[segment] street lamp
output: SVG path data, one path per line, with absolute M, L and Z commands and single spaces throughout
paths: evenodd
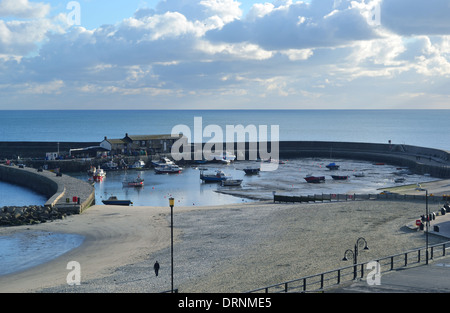
M 174 199 L 175 198 L 171 197 L 169 199 L 169 205 L 171 209 L 171 293 L 175 292 L 174 291 L 173 278 L 173 215 Z
M 426 217 L 425 215 L 426 227 L 426 264 L 428 264 L 429 260 L 429 253 L 428 249 L 429 245 L 428 236 L 430 219 L 428 205 L 428 190 L 421 187 L 419 183 L 418 186 L 417 190 L 426 192 Z
M 347 256 L 350 252 L 353 258 L 354 270 L 354 278 L 355 280 L 357 275 L 356 264 L 358 263 L 357 261 L 359 246 L 360 248 L 361 244 L 364 244 L 364 250 L 369 250 L 367 243 L 367 241 L 362 237 L 361 237 L 357 239 L 357 240 L 354 247 L 354 250 L 348 249 L 345 251 L 343 261 L 347 261 L 348 260 Z

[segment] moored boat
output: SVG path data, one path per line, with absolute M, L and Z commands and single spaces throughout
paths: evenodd
M 151 162 L 154 167 L 158 167 L 166 165 L 174 165 L 175 163 L 169 159 L 165 157 L 161 157 L 159 161 L 153 161 Z
M 206 174 L 205 175 L 203 171 L 200 172 L 200 179 L 204 181 L 205 182 L 221 182 L 228 179 L 229 177 L 224 174 L 221 170 L 218 170 L 214 173 Z
M 227 180 L 223 180 L 221 183 L 222 186 L 240 186 L 243 180 L 239 179 L 226 179 Z
M 144 179 L 143 179 L 138 176 L 135 180 L 129 181 L 124 181 L 123 184 L 124 187 L 143 187 L 144 185 Z
M 132 169 L 143 169 L 145 166 L 145 162 L 141 160 L 137 160 L 137 161 L 133 163 L 135 164 L 130 165 L 129 168 Z
M 245 174 L 250 175 L 254 175 L 259 174 L 260 170 L 260 168 L 254 168 L 248 167 L 244 169 L 243 169 L 245 173 Z
M 317 176 L 307 175 L 307 176 L 303 178 L 307 181 L 305 182 L 312 183 L 318 183 L 325 182 L 325 177 L 323 176 Z
M 340 166 L 333 162 L 334 163 L 328 163 L 330 164 L 326 165 L 327 168 L 331 170 L 335 170 L 339 169 Z
M 235 161 L 236 157 L 235 155 L 227 151 L 226 152 L 220 153 L 215 153 L 210 155 L 207 159 L 209 159 L 213 161 L 218 161 L 222 163 L 229 163 Z
M 182 168 L 175 164 L 167 164 L 156 167 L 155 168 L 155 173 L 158 174 L 162 174 L 166 173 L 168 174 L 177 173 L 181 173 L 182 169 Z
M 128 206 L 132 204 L 133 203 L 129 200 L 120 200 L 115 196 L 111 196 L 106 200 L 102 200 L 102 202 L 106 205 L 117 205 Z
M 355 172 L 354 177 L 365 177 L 365 174 L 362 172 L 358 172 L 360 173 L 356 173 Z
M 99 166 L 98 168 L 94 168 L 92 175 L 93 180 L 98 182 L 103 180 L 106 176 L 106 172 L 102 169 Z
M 344 175 L 332 175 L 332 178 L 335 180 L 347 180 L 348 178 L 348 176 Z
M 118 168 L 118 164 L 112 161 L 111 161 L 104 163 L 101 167 L 102 169 L 107 170 L 117 170 Z

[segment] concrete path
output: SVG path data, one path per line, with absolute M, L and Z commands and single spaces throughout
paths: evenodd
M 391 272 L 383 273 L 380 279 L 380 285 L 369 285 L 366 280 L 356 281 L 348 285 L 344 285 L 341 287 L 326 291 L 326 293 L 450 293 L 450 252 L 447 250 L 447 256 L 436 258 L 430 261 L 428 265 L 420 265 L 415 267 L 400 269 Z M 447 214 L 438 216 L 430 222 L 431 225 L 429 235 L 435 235 L 450 239 L 450 214 Z M 434 226 L 439 226 L 439 232 L 434 231 Z

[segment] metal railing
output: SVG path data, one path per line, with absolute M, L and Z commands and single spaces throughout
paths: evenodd
M 298 292 L 302 293 L 311 292 L 319 292 L 334 287 L 338 286 L 343 283 L 350 282 L 359 279 L 363 279 L 369 263 L 375 261 L 380 265 L 380 274 L 401 268 L 405 268 L 409 266 L 414 266 L 422 264 L 426 264 L 426 248 L 422 247 L 397 254 L 361 263 L 351 265 L 333 270 L 288 281 L 248 291 L 248 293 L 267 293 Z M 429 246 L 429 260 L 436 258 L 446 256 L 446 249 L 450 248 L 450 241 Z

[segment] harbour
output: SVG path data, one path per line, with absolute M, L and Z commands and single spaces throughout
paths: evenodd
M 322 203 L 325 195 L 342 195 L 384 193 L 386 189 L 407 185 L 430 183 L 448 175 L 448 153 L 444 150 L 403 144 L 331 141 L 280 141 L 280 158 L 275 171 L 262 171 L 265 160 L 235 160 L 231 162 L 182 161 L 177 163 L 181 169 L 173 171 L 154 162 L 170 155 L 170 147 L 173 141 L 154 146 L 149 140 L 154 140 L 154 135 L 127 135 L 117 140 L 82 142 L 70 141 L 36 142 L 2 142 L 3 147 L 13 147 L 10 151 L 19 151 L 24 157 L 9 159 L 10 165 L 16 168 L 18 164 L 33 172 L 42 168 L 54 170 L 51 174 L 54 180 L 59 174 L 92 185 L 94 192 L 92 201 L 78 217 L 92 214 L 100 214 L 96 224 L 101 225 L 113 216 L 129 216 L 135 212 L 152 215 L 157 214 L 166 215 L 169 198 L 173 198 L 178 209 L 186 210 L 227 208 L 233 213 L 237 204 L 241 208 L 252 208 L 256 205 L 267 206 L 267 202 L 280 197 L 308 197 L 315 194 L 322 195 Z M 46 229 L 55 234 L 65 233 L 66 220 L 71 221 L 78 216 L 69 216 L 62 219 L 34 226 L 35 229 Z M 29 263 L 28 269 L 17 269 L 26 272 L 37 266 L 54 263 L 53 258 L 30 249 L 36 258 L 42 258 L 41 263 Z M 80 195 L 74 194 L 59 195 L 60 205 L 68 207 L 76 206 Z M 215 174 L 218 170 L 225 174 L 229 184 L 218 181 L 211 183 L 203 179 L 201 173 Z M 87 173 L 91 167 L 102 168 L 104 174 L 96 177 Z M 112 197 L 128 203 L 124 205 L 112 205 L 106 201 Z M 114 142 L 109 151 L 101 145 L 106 141 Z M 320 177 L 319 183 L 311 183 L 307 177 Z M 246 142 L 244 155 L 251 154 L 250 145 Z M 42 156 L 50 150 L 57 159 Z M 54 258 L 58 259 L 59 252 L 53 251 Z M 34 157 L 26 157 L 29 152 L 35 153 Z M 48 249 L 42 244 L 42 253 Z M 75 251 L 74 246 L 67 255 Z M 346 207 L 354 206 L 348 203 Z M 22 226 L 16 226 L 19 231 Z M 150 149 L 163 149 L 158 151 Z

